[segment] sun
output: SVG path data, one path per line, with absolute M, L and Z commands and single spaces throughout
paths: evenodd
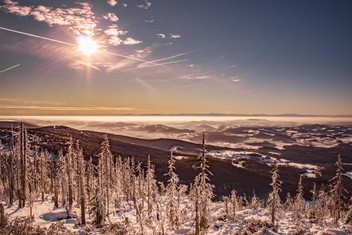
M 86 36 L 82 36 L 82 35 L 77 38 L 77 42 L 79 47 L 79 51 L 85 55 L 87 56 L 91 56 L 93 54 L 97 51 L 98 47 L 97 43 L 91 38 Z

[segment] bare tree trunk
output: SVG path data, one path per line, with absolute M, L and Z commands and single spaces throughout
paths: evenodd
M 15 191 L 14 184 L 14 174 L 13 170 L 14 166 L 13 166 L 15 154 L 14 153 L 14 144 L 13 129 L 11 124 L 11 136 L 10 149 L 11 153 L 9 161 L 10 161 L 9 178 L 9 190 L 10 188 L 9 197 L 9 202 L 10 206 L 12 206 L 14 201 L 14 189 Z
M 1 202 L 0 204 L 0 228 L 5 228 L 6 219 L 5 216 L 4 210 L 4 206 Z
M 195 231 L 195 235 L 199 235 L 200 234 L 200 230 L 199 215 L 199 190 L 197 186 L 195 187 L 197 187 L 196 190 L 196 198 L 195 213 L 196 214 L 195 218 L 196 226 Z

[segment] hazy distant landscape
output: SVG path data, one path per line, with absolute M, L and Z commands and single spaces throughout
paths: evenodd
M 1 117 L 0 126 L 0 160 L 6 165 L 6 156 L 12 156 L 13 135 L 19 137 L 21 124 L 27 127 L 28 138 L 30 151 L 29 162 L 36 161 L 36 151 L 41 150 L 50 153 L 49 162 L 62 161 L 62 152 L 68 160 L 71 149 L 82 148 L 82 160 L 87 166 L 86 179 L 89 183 L 89 161 L 96 165 L 99 178 L 105 132 L 107 136 L 111 152 L 112 166 L 116 170 L 126 165 L 141 166 L 149 174 L 148 158 L 155 167 L 155 178 L 162 185 L 170 185 L 169 168 L 171 151 L 174 161 L 175 172 L 179 178 L 179 183 L 190 189 L 189 196 L 183 197 L 177 213 L 178 217 L 186 221 L 193 218 L 194 214 L 187 209 L 193 199 L 191 194 L 195 178 L 199 169 L 199 161 L 204 146 L 209 173 L 209 182 L 214 186 L 211 209 L 215 214 L 210 217 L 208 232 L 215 235 L 221 228 L 225 234 L 249 230 L 257 231 L 264 230 L 271 234 L 278 231 L 284 234 L 290 234 L 298 231 L 327 232 L 334 234 L 347 234 L 352 228 L 343 222 L 337 230 L 331 222 L 324 224 L 305 221 L 306 228 L 299 229 L 290 219 L 297 209 L 289 209 L 301 199 L 305 206 L 300 213 L 306 217 L 311 213 L 318 213 L 323 197 L 317 196 L 313 188 L 318 187 L 320 195 L 331 187 L 332 181 L 335 177 L 337 156 L 341 156 L 343 170 L 341 178 L 346 195 L 352 195 L 352 125 L 349 119 L 306 117 L 302 118 L 292 117 L 213 117 L 171 116 L 73 117 L 47 117 Z M 79 225 L 84 212 L 78 212 L 80 200 L 75 203 L 74 209 L 64 205 L 51 209 L 50 200 L 40 200 L 30 196 L 30 214 L 34 213 L 31 222 L 17 220 L 28 216 L 28 206 L 18 210 L 16 205 L 10 206 L 5 210 L 14 227 L 17 223 L 29 229 L 34 225 L 49 227 L 47 232 L 60 230 L 69 233 L 71 231 L 80 233 L 92 229 L 99 234 L 115 232 L 144 234 L 143 229 L 150 232 L 156 227 L 171 223 L 157 220 L 150 224 L 145 216 L 143 225 L 137 223 L 143 213 L 146 216 L 147 210 L 132 209 L 127 197 L 125 206 L 117 207 L 110 204 L 109 210 L 113 211 L 109 218 L 116 227 L 106 224 L 100 229 L 96 222 L 96 215 L 91 214 L 94 209 L 94 201 L 88 199 L 88 224 L 95 224 L 96 228 Z M 280 212 L 283 217 L 278 219 L 279 227 L 275 227 L 267 221 L 270 217 L 267 210 L 263 205 L 271 206 L 273 166 L 278 166 L 282 188 L 278 194 L 286 210 L 292 210 L 293 214 Z M 183 222 L 175 234 L 190 234 L 194 232 L 192 223 Z M 115 188 L 123 182 L 112 178 L 113 198 L 124 198 L 116 192 L 132 189 Z M 227 200 L 236 200 L 234 207 L 238 212 L 234 217 L 235 210 L 224 212 L 222 208 L 227 208 Z M 168 188 L 163 195 L 161 190 L 158 203 L 168 203 Z M 55 179 L 62 183 L 67 181 L 64 168 L 63 175 Z M 231 216 L 219 227 L 222 216 Z M 327 221 L 325 217 L 328 210 L 324 208 L 321 221 Z M 121 218 L 133 219 L 136 215 L 137 221 L 130 223 Z M 288 195 L 295 195 L 291 206 Z M 136 188 L 142 182 L 132 181 Z M 201 144 L 204 133 L 206 145 Z M 64 194 L 61 198 L 62 204 L 66 201 Z M 163 213 L 156 206 L 155 213 Z M 319 204 L 308 205 L 319 199 Z M 130 177 L 136 174 L 134 166 Z M 3 192 L 4 200 L 8 198 L 7 193 Z M 168 214 L 166 205 L 162 210 Z M 73 160 L 80 156 L 74 153 Z M 75 141 L 80 147 L 73 147 Z M 168 231 L 172 232 L 172 227 L 168 227 Z M 348 222 L 349 214 L 345 214 Z M 85 195 L 91 195 L 88 190 Z M 137 200 L 145 201 L 143 197 Z M 53 169 L 51 164 L 48 169 Z
M 99 153 L 99 148 L 103 133 L 108 133 L 111 141 L 111 149 L 115 156 L 132 156 L 145 163 L 148 155 L 161 167 L 157 173 L 158 179 L 164 179 L 170 149 L 172 149 L 179 165 L 177 171 L 184 182 L 191 183 L 195 173 L 189 166 L 195 163 L 199 153 L 202 134 L 206 133 L 207 155 L 211 162 L 212 179 L 216 186 L 215 190 L 218 196 L 228 194 L 233 188 L 242 193 L 250 194 L 254 192 L 261 197 L 267 197 L 270 190 L 269 184 L 270 178 L 270 167 L 275 160 L 282 169 L 284 185 L 283 196 L 288 192 L 294 194 L 299 175 L 303 176 L 308 198 L 310 188 L 317 182 L 328 185 L 334 173 L 334 166 L 337 155 L 342 154 L 344 166 L 347 191 L 352 192 L 352 129 L 352 122 L 350 118 L 304 117 L 266 117 L 200 116 L 108 116 L 104 117 L 94 116 L 63 116 L 45 117 L 2 117 L 1 127 L 10 127 L 9 119 L 15 123 L 11 126 L 19 126 L 18 121 L 26 121 L 30 133 L 44 137 L 39 144 L 43 147 L 52 149 L 57 153 L 59 149 L 65 147 L 65 137 L 72 135 L 81 142 L 85 152 L 86 159 Z M 244 177 L 246 173 L 251 173 L 253 177 Z M 51 141 L 55 138 L 59 143 Z

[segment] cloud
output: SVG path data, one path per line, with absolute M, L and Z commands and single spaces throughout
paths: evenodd
M 177 34 L 169 34 L 168 38 L 173 39 L 177 39 L 181 38 L 181 35 Z M 158 36 L 158 37 L 162 39 L 163 39 L 167 38 L 166 34 L 160 33 L 156 35 Z
M 170 38 L 175 39 L 181 38 L 181 35 L 175 34 L 170 34 Z
M 129 37 L 127 38 L 123 41 L 124 46 L 125 45 L 134 45 L 142 43 L 142 41 L 137 40 L 130 37 Z
M 203 76 L 195 76 L 194 78 L 199 80 L 208 79 L 212 78 L 206 75 L 201 75 Z
M 136 62 L 126 61 L 122 61 L 112 64 L 108 65 L 108 69 L 107 67 L 106 72 L 110 73 L 116 70 L 122 69 L 123 68 L 127 66 L 131 63 L 135 63 Z
M 143 22 L 148 23 L 153 23 L 154 21 L 154 19 L 149 19 L 151 20 L 146 20 Z
M 106 20 L 108 20 L 112 22 L 116 22 L 120 19 L 113 13 L 109 13 L 106 15 L 102 17 Z
M 5 0 L 5 6 L 1 7 L 4 8 L 10 13 L 12 13 L 21 16 L 28 16 L 30 14 L 31 8 L 32 7 L 27 7 L 19 6 L 18 3 L 11 0 Z
M 238 77 L 240 76 L 232 76 L 234 77 L 230 77 L 230 80 L 234 82 L 239 82 L 242 80 Z
M 78 69 L 82 66 L 90 68 L 95 70 L 100 71 L 100 69 L 98 67 L 91 63 L 82 61 L 78 61 L 72 64 L 73 69 L 74 68 L 78 68 Z
M 25 100 L 21 99 L 4 97 L 0 97 L 0 103 L 4 103 L 9 106 L 20 105 L 42 105 L 59 106 L 66 105 L 66 103 L 65 102 L 55 101 L 50 101 L 36 100 L 28 99 L 30 100 Z
M 116 24 L 108 26 L 105 30 L 98 27 L 98 22 L 90 4 L 86 3 L 76 3 L 78 7 L 65 8 L 67 7 L 57 8 L 42 5 L 36 6 L 24 6 L 13 0 L 5 0 L 5 4 L 0 7 L 0 11 L 14 14 L 21 16 L 33 17 L 35 20 L 46 23 L 50 26 L 54 26 L 56 25 L 61 26 L 67 31 L 72 32 L 77 35 L 81 35 L 94 36 L 96 33 L 99 36 L 105 35 L 107 37 L 100 37 L 100 43 L 103 44 L 105 43 L 110 46 L 127 45 L 134 45 L 142 43 L 142 41 L 129 37 L 121 37 L 122 35 L 126 35 L 129 31 L 120 30 Z M 119 19 L 115 13 L 108 13 L 102 16 L 103 19 L 113 22 L 117 22 Z M 67 45 L 72 44 L 61 41 L 39 36 L 35 36 L 35 37 L 62 43 Z M 143 5 L 146 9 L 150 7 L 150 3 L 146 1 Z M 118 1 L 108 1 L 108 3 L 114 4 Z M 27 33 L 20 33 L 30 36 L 34 36 Z
M 118 4 L 119 3 L 115 0 L 108 0 L 107 2 L 109 5 L 114 6 Z
M 128 33 L 127 31 L 120 30 L 116 24 L 114 25 L 110 25 L 105 31 L 104 29 L 104 34 L 108 36 L 108 42 L 107 40 L 108 45 L 110 45 L 114 46 L 121 45 L 124 41 L 119 37 L 122 35 L 124 35 Z
M 161 33 L 160 33 L 156 35 L 158 36 L 158 37 L 162 39 L 166 38 L 166 35 Z
M 103 107 L 105 106 L 100 107 L 96 107 L 78 106 L 47 106 L 27 105 L 29 106 L 21 105 L 0 105 L 1 110 L 2 109 L 27 109 L 34 110 L 55 111 L 135 111 L 139 110 L 139 109 L 127 107 Z
M 150 8 L 152 4 L 150 3 L 152 2 L 145 1 L 147 2 L 137 5 L 138 8 L 147 10 L 148 9 Z
M 83 34 L 91 36 L 94 35 L 94 31 L 97 25 L 95 20 L 95 16 L 93 12 L 90 4 L 86 3 L 77 3 L 81 7 L 69 8 L 55 8 L 41 5 L 36 7 L 32 6 L 20 6 L 17 2 L 10 0 L 6 0 L 5 5 L 1 6 L 1 9 L 6 12 L 15 14 L 19 16 L 32 16 L 35 20 L 47 23 L 50 26 L 58 25 L 62 26 L 66 26 L 67 29 L 77 35 L 79 34 Z

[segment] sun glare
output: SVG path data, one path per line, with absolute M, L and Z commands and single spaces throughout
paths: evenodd
M 79 36 L 77 39 L 78 44 L 80 52 L 87 56 L 90 56 L 96 52 L 98 48 L 98 46 L 97 44 L 92 38 L 84 36 Z

